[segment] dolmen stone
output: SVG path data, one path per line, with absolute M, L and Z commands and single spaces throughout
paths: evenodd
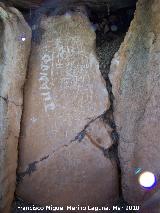
M 15 190 L 16 182 L 17 156 L 18 156 L 17 149 L 19 135 L 23 101 L 23 88 L 26 76 L 27 64 L 30 51 L 31 31 L 29 27 L 25 21 L 22 15 L 14 8 L 8 8 L 1 4 L 0 5 L 0 212 L 6 213 L 10 212 L 11 206 L 13 199 Z
M 73 13 L 61 16 L 51 17 L 43 16 L 40 26 L 44 31 L 41 42 L 39 45 L 33 43 L 24 95 L 24 107 L 19 146 L 19 162 L 18 175 L 19 183 L 17 189 L 17 195 L 23 199 L 29 202 L 38 204 L 42 206 L 52 204 L 65 207 L 68 205 L 88 205 L 99 206 L 112 204 L 118 197 L 118 176 L 115 162 L 111 162 L 104 154 L 104 150 L 108 149 L 112 144 L 110 136 L 111 130 L 109 126 L 103 122 L 102 115 L 109 108 L 110 104 L 107 90 L 99 69 L 99 64 L 95 52 L 95 32 L 93 31 L 88 18 L 80 13 Z
M 160 37 L 160 14 L 159 16 L 160 5 L 160 1 L 154 1 L 140 0 L 137 5 L 135 16 L 125 39 L 118 52 L 112 62 L 110 77 L 115 98 L 114 107 L 114 115 L 120 139 L 119 150 L 119 157 L 121 162 L 122 172 L 122 188 L 124 199 L 128 202 L 134 205 L 143 205 L 149 209 L 145 209 L 144 212 L 160 212 L 160 193 L 158 196 L 160 172 L 160 101 Z M 148 190 L 139 184 L 139 176 L 146 171 L 152 172 L 156 176 L 157 184 L 149 189 Z M 155 202 L 151 202 L 152 198 L 157 193 Z

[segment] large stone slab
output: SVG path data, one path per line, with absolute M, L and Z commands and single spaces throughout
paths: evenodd
M 108 109 L 110 104 L 104 82 L 99 70 L 99 65 L 95 53 L 95 34 L 91 28 L 88 19 L 83 15 L 75 14 L 53 18 L 53 17 L 48 18 L 44 17 L 40 26 L 45 30 L 40 46 L 32 46 L 32 50 L 27 81 L 25 89 L 25 103 L 22 124 L 22 129 L 20 142 L 19 163 L 19 172 L 20 182 L 17 190 L 17 194 L 24 199 L 33 203 L 43 204 L 68 205 L 89 204 L 100 205 L 110 203 L 116 199 L 118 195 L 118 183 L 116 167 L 114 163 L 112 164 L 104 155 L 104 150 L 110 147 L 112 144 L 110 137 L 110 128 L 103 123 L 99 117 Z
M 0 212 L 9 213 L 14 194 L 16 182 L 17 155 L 17 147 L 20 129 L 20 124 L 22 111 L 23 97 L 23 87 L 25 79 L 26 73 L 27 63 L 30 50 L 31 31 L 28 26 L 23 17 L 15 8 L 4 8 L 6 7 L 0 3 Z M 26 40 L 22 41 L 22 36 L 26 36 Z
M 140 204 L 152 197 L 154 193 L 158 190 L 158 186 L 148 192 L 139 185 L 138 178 L 140 174 L 136 175 L 136 170 L 140 167 L 142 172 L 147 170 L 153 172 L 159 179 L 160 147 L 160 127 L 159 123 L 160 119 L 160 75 L 159 71 L 160 65 L 160 17 L 159 13 L 160 5 L 160 1 L 152 1 L 140 0 L 137 6 L 135 17 L 128 32 L 124 42 L 112 62 L 110 77 L 113 87 L 113 92 L 115 97 L 114 108 L 115 106 L 114 114 L 118 132 L 120 136 L 119 156 L 120 158 L 122 170 L 122 187 L 125 200 L 133 204 Z M 159 211 L 157 206 L 155 212 Z M 158 200 L 155 205 L 160 203 Z M 154 207 L 150 204 L 150 208 Z

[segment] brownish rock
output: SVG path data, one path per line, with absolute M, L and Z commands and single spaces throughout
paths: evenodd
M 17 156 L 17 147 L 19 135 L 22 109 L 23 97 L 23 87 L 25 79 L 26 73 L 27 63 L 30 50 L 31 31 L 27 24 L 24 20 L 23 16 L 14 8 L 7 8 L 0 4 L 0 70 L 0 212 L 6 213 L 9 212 L 14 195 L 16 180 Z M 22 41 L 22 36 L 25 36 L 26 40 Z
M 116 165 L 104 156 L 104 150 L 110 147 L 112 144 L 110 136 L 111 129 L 106 125 L 102 121 L 99 117 L 109 108 L 109 100 L 105 85 L 99 70 L 99 65 L 95 53 L 95 33 L 91 28 L 87 18 L 78 14 L 69 15 L 58 17 L 43 18 L 41 26 L 45 31 L 40 46 L 33 46 L 29 66 L 28 78 L 25 89 L 25 102 L 19 153 L 19 172 L 20 182 L 17 191 L 18 196 L 30 202 L 43 205 L 52 204 L 60 206 L 71 205 L 104 205 L 113 203 L 118 195 L 118 180 L 117 176 Z
M 140 186 L 138 182 L 138 178 L 141 173 L 137 174 L 135 173 L 137 168 L 141 168 L 141 172 L 146 171 L 152 171 L 159 179 L 160 147 L 160 127 L 159 123 L 160 119 L 160 80 L 159 76 L 160 58 L 160 16 L 159 12 L 160 6 L 160 1 L 154 1 L 140 0 L 137 6 L 135 17 L 128 32 L 124 42 L 112 62 L 110 77 L 113 87 L 113 92 L 115 97 L 114 108 L 115 106 L 114 114 L 118 131 L 120 138 L 119 154 L 122 170 L 122 187 L 125 200 L 133 204 L 141 204 L 152 196 L 158 190 L 158 186 L 154 188 L 154 191 L 150 190 L 150 192 Z M 158 206 L 154 212 L 160 212 Z M 148 207 L 153 210 L 153 205 L 152 204 Z M 158 200 L 155 205 L 160 203 Z
M 23 179 L 18 188 L 18 195 L 24 199 L 33 203 L 37 203 L 43 206 L 52 204 L 66 208 L 66 206 L 88 206 L 86 205 L 95 206 L 107 206 L 112 205 L 118 198 L 118 184 L 116 166 L 113 161 L 113 165 L 104 155 L 101 147 L 105 147 L 108 148 L 111 144 L 110 137 L 106 131 L 106 127 L 101 121 L 97 120 L 96 124 L 90 125 L 85 136 L 80 143 L 78 140 L 71 143 L 67 145 L 65 145 L 56 150 L 52 149 L 42 157 L 28 165 L 23 173 L 20 174 Z M 101 126 L 101 131 L 97 128 Z M 106 136 L 106 141 L 103 140 Z

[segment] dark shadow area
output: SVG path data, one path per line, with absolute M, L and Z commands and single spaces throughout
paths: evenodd
M 104 115 L 104 120 L 112 129 L 111 136 L 113 143 L 109 150 L 109 154 L 110 158 L 114 158 L 117 164 L 117 168 L 119 176 L 119 199 L 116 204 L 117 208 L 114 212 L 125 212 L 125 208 L 121 210 L 118 210 L 118 206 L 120 207 L 124 207 L 128 205 L 123 198 L 121 183 L 121 167 L 118 154 L 119 136 L 116 129 L 116 125 L 113 114 L 114 110 L 114 96 L 112 90 L 112 86 L 108 76 L 110 69 L 111 62 L 116 52 L 119 50 L 120 46 L 124 39 L 130 25 L 130 24 L 134 17 L 134 13 L 136 9 L 136 4 L 135 6 L 123 8 L 113 11 L 108 8 L 107 13 L 94 14 L 90 19 L 93 24 L 96 34 L 96 51 L 99 62 L 100 70 L 104 79 L 106 83 L 106 87 L 108 91 L 110 102 L 110 107 Z

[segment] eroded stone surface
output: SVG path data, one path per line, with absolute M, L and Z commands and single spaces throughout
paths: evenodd
M 112 62 L 110 77 L 113 87 L 113 91 L 115 98 L 114 106 L 115 108 L 114 114 L 117 127 L 120 137 L 119 155 L 122 169 L 122 184 L 125 200 L 133 204 L 137 204 L 138 205 L 149 198 L 159 188 L 156 188 L 150 193 L 140 187 L 138 180 L 139 174 L 135 175 L 136 168 L 140 168 L 144 171 L 152 171 L 159 179 L 160 145 L 160 127 L 159 123 L 160 119 L 160 76 L 159 72 L 160 62 L 160 39 L 159 35 L 160 31 L 160 17 L 159 13 L 160 5 L 160 1 L 152 1 L 140 0 L 137 6 L 135 17 L 128 32 L 124 42 Z M 158 206 L 155 211 L 157 213 Z M 149 207 L 153 208 L 151 204 Z
M 105 7 L 106 10 L 108 3 L 110 4 L 111 8 L 116 9 L 122 8 L 125 7 L 130 7 L 134 5 L 135 3 L 135 1 L 133 0 L 118 0 L 120 1 L 114 0 L 54 0 L 54 2 L 51 0 L 8 0 L 8 3 L 10 3 L 17 7 L 26 8 L 36 8 L 41 5 L 47 5 L 48 3 L 54 5 L 52 4 L 60 6 L 62 5 L 66 6 L 65 3 L 68 4 L 72 5 L 77 4 L 83 4 L 93 7 L 91 8 L 95 8 L 99 9 L 99 7 Z M 1 0 L 4 1 L 6 0 Z
M 54 202 L 55 205 L 62 206 L 73 205 L 71 206 L 79 205 L 97 205 L 101 206 L 112 205 L 118 198 L 118 185 L 116 165 L 105 157 L 102 150 L 102 146 L 108 148 L 111 144 L 110 137 L 106 131 L 106 127 L 103 122 L 97 119 L 96 123 L 90 124 L 84 137 L 81 141 L 77 140 L 56 150 L 52 149 L 46 155 L 29 165 L 25 172 L 19 174 L 22 179 L 22 183 L 20 183 L 18 190 L 18 195 L 33 203 L 34 202 L 43 205 L 51 204 Z M 97 127 L 101 127 L 101 132 L 98 132 Z M 105 143 L 104 139 L 107 140 L 108 144 Z
M 16 9 L 12 8 L 6 8 L 1 3 L 0 8 L 0 212 L 9 213 L 14 194 L 16 181 L 17 154 L 17 146 L 20 128 L 21 115 L 22 111 L 23 95 L 23 91 L 22 91 L 25 79 L 26 74 L 27 62 L 30 50 L 31 32 L 27 24 L 22 16 Z M 21 38 L 22 34 L 25 34 L 26 40 L 22 42 Z
M 91 28 L 87 18 L 79 14 L 70 16 L 43 18 L 42 26 L 45 30 L 40 46 L 33 46 L 29 66 L 28 78 L 25 89 L 25 103 L 22 124 L 22 130 L 20 144 L 20 161 L 19 172 L 20 182 L 17 191 L 17 195 L 28 201 L 40 204 L 51 204 L 62 205 L 71 204 L 75 205 L 82 204 L 93 204 L 99 205 L 114 202 L 118 195 L 118 184 L 116 166 L 109 161 L 104 155 L 104 150 L 112 145 L 109 134 L 111 130 L 100 121 L 97 121 L 98 117 L 110 107 L 107 91 L 99 70 L 99 65 L 95 53 L 95 35 Z

